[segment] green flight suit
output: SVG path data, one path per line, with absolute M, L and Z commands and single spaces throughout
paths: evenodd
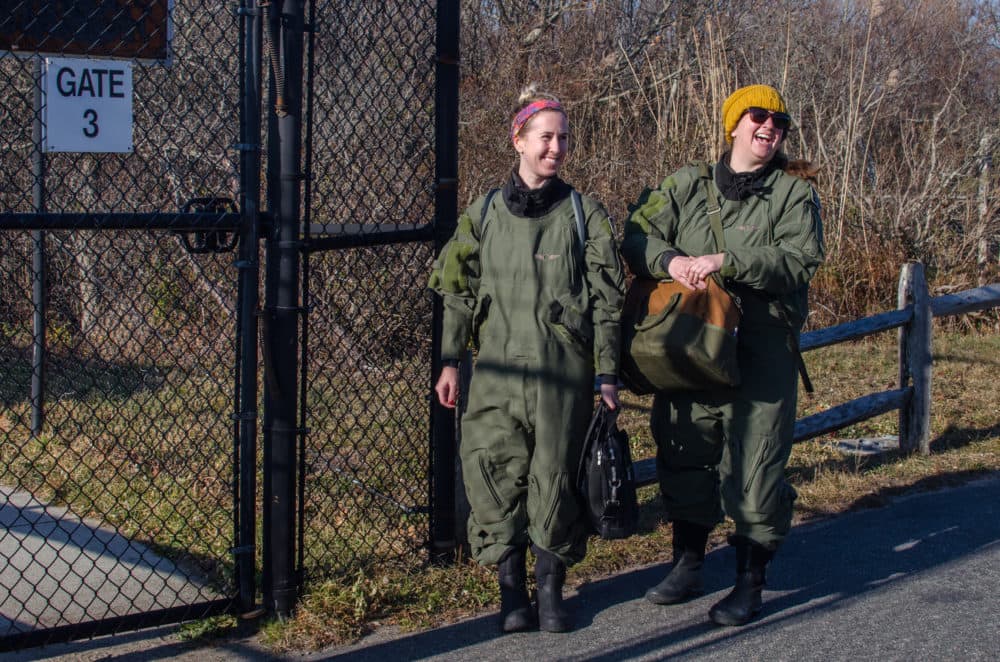
M 640 277 L 667 279 L 661 258 L 669 251 L 696 257 L 717 252 L 707 215 L 704 181 L 716 188 L 725 242 L 725 257 L 720 273 L 741 302 L 743 313 L 738 333 L 741 385 L 737 388 L 655 394 L 650 427 L 657 446 L 657 470 L 669 518 L 713 527 L 727 514 L 734 520 L 737 534 L 775 550 L 790 529 L 796 491 L 785 481 L 784 470 L 792 447 L 797 397 L 798 338 L 807 313 L 808 283 L 824 259 L 819 199 L 810 184 L 777 168 L 767 174 L 755 191 L 744 200 L 726 200 L 712 179 L 703 179 L 697 166 L 686 166 L 667 178 L 658 189 L 645 191 L 626 222 L 622 253 L 631 270 Z
M 492 198 L 484 230 L 480 225 L 484 197 L 477 200 L 460 218 L 455 233 L 439 255 L 428 283 L 444 300 L 442 359 L 455 361 L 464 357 L 470 338 L 478 350 L 466 411 L 463 416 L 460 455 L 471 512 L 467 532 L 474 559 L 483 564 L 495 564 L 509 548 L 531 542 L 571 565 L 584 557 L 587 531 L 574 486 L 583 440 L 594 404 L 594 374 L 618 375 L 620 323 L 624 276 L 607 212 L 598 202 L 581 195 L 586 227 L 585 247 L 582 252 L 571 199 L 567 197 L 539 219 L 513 215 L 499 192 Z

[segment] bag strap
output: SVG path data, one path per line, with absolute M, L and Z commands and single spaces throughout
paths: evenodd
M 717 251 L 724 252 L 726 247 L 721 222 L 721 206 L 718 200 L 717 194 L 712 182 L 712 176 L 708 164 L 702 162 L 699 166 L 701 178 L 704 186 L 707 204 L 707 212 Z
M 599 400 L 591 418 L 586 435 L 578 466 L 578 480 L 583 477 L 586 470 L 587 459 L 593 448 L 610 425 L 614 425 L 617 419 L 618 410 L 610 410 L 603 400 Z
M 587 235 L 581 195 L 576 189 L 572 189 L 571 194 L 571 200 L 574 212 L 576 231 L 581 255 L 584 255 L 586 238 Z M 481 213 L 480 224 L 480 243 L 485 234 L 485 230 L 492 199 L 499 190 L 497 187 L 489 190 L 486 195 Z
M 587 236 L 581 197 L 580 193 L 575 188 L 571 192 L 571 199 L 574 211 L 577 233 L 581 255 L 585 254 L 585 244 Z
M 778 312 L 780 319 L 788 326 L 792 347 L 797 359 L 797 368 L 805 391 L 809 394 L 814 394 L 814 389 L 800 347 L 797 334 L 786 312 L 783 308 L 779 307 Z
M 493 198 L 499 190 L 498 188 L 494 188 L 487 191 L 481 213 L 480 224 L 480 242 L 485 230 L 488 212 Z
M 701 162 L 699 165 L 700 177 L 703 185 L 706 198 L 706 209 L 717 252 L 725 252 L 726 246 L 721 221 L 721 207 L 713 181 L 711 171 L 707 163 Z M 714 281 L 729 294 L 736 303 L 742 312 L 742 302 L 725 284 L 717 272 L 712 274 Z

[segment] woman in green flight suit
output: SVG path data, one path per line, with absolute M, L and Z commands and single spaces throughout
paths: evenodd
M 557 99 L 530 86 L 521 93 L 509 134 L 519 162 L 497 194 L 480 197 L 460 217 L 456 231 L 435 262 L 429 286 L 444 298 L 442 356 L 444 366 L 435 388 L 440 404 L 454 408 L 458 392 L 458 364 L 471 340 L 478 350 L 462 431 L 461 457 L 466 490 L 471 508 L 467 532 L 473 556 L 480 564 L 497 564 L 501 598 L 501 631 L 510 632 L 540 627 L 548 631 L 570 631 L 573 623 L 561 599 L 566 567 L 584 558 L 588 531 L 573 485 L 594 400 L 594 374 L 599 375 L 601 396 L 611 409 L 618 407 L 619 326 L 624 277 L 607 211 L 596 201 L 581 195 L 583 228 L 578 228 L 573 188 L 557 176 L 568 153 L 569 129 L 565 110 Z M 532 609 L 526 586 L 526 553 L 529 543 L 536 557 L 537 613 Z
M 626 223 L 622 252 L 633 273 L 646 278 L 671 278 L 690 288 L 704 288 L 709 275 L 718 272 L 743 306 L 738 336 L 741 385 L 735 388 L 655 394 L 650 426 L 657 445 L 657 468 L 668 517 L 673 526 L 673 566 L 665 579 L 646 593 L 647 599 L 657 604 L 679 603 L 701 592 L 701 570 L 708 534 L 727 515 L 735 521 L 735 534 L 729 539 L 737 554 L 737 576 L 733 591 L 710 609 L 709 617 L 722 625 L 745 625 L 760 609 L 765 567 L 790 529 L 795 492 L 783 476 L 792 445 L 797 398 L 798 336 L 807 314 L 808 284 L 824 258 L 818 196 L 807 180 L 815 175 L 815 168 L 804 162 L 789 162 L 781 150 L 791 122 L 782 95 L 771 86 L 754 85 L 737 89 L 721 106 L 725 137 L 731 148 L 709 172 L 720 202 L 725 250 L 717 253 L 706 211 L 706 195 L 698 165 L 686 166 L 667 178 L 657 189 L 645 191 Z

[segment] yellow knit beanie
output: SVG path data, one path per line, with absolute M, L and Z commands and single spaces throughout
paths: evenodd
M 751 107 L 758 107 L 774 112 L 787 113 L 785 102 L 780 93 L 773 87 L 758 84 L 739 88 L 728 97 L 722 106 L 722 116 L 725 139 L 730 145 L 733 140 L 732 133 L 744 113 Z

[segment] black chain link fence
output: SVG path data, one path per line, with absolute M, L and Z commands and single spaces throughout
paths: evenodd
M 444 425 L 444 444 L 431 445 L 430 383 L 434 303 L 426 287 L 443 197 L 454 196 L 454 174 L 442 185 L 439 26 L 442 5 L 451 22 L 449 118 L 457 114 L 457 2 L 307 2 L 302 241 L 275 240 L 286 228 L 291 156 L 273 151 L 288 124 L 283 114 L 284 72 L 297 53 L 288 12 L 300 3 L 222 2 L 211 0 L 98 0 L 92 3 L 16 0 L 0 23 L 0 650 L 252 608 L 259 590 L 274 612 L 289 595 L 283 546 L 295 539 L 296 576 L 308 583 L 393 561 L 422 564 L 433 535 L 432 450 L 453 451 Z M 46 57 L 69 55 L 132 67 L 132 152 L 40 152 L 40 123 L 53 121 L 38 93 Z M 285 272 L 260 268 L 263 245 L 269 255 L 301 252 L 301 309 L 298 475 L 279 458 L 266 467 L 269 449 L 288 443 L 287 393 L 274 405 L 274 363 L 278 335 L 267 321 L 298 309 L 295 292 L 287 300 L 261 301 Z M 257 500 L 287 503 L 279 493 L 292 477 L 298 481 L 297 523 L 273 526 L 275 515 Z M 267 109 L 269 138 L 262 140 L 256 99 L 267 98 L 267 81 L 274 81 L 276 107 Z M 93 132 L 106 118 L 87 114 L 84 130 Z M 160 39 L 168 6 L 173 9 L 169 39 Z M 255 312 L 261 316 L 262 353 L 257 352 Z M 457 150 L 456 127 L 449 125 L 450 153 Z M 257 213 L 261 197 L 276 208 Z M 262 420 L 263 450 L 254 444 Z
M 163 36 L 166 1 L 66 3 L 13 0 L 0 13 L 0 33 L 6 41 L 0 52 L 0 487 L 0 649 L 201 615 L 226 605 L 233 594 L 234 492 L 234 400 L 236 280 L 232 253 L 191 253 L 165 226 L 192 198 L 237 196 L 238 178 L 240 31 L 234 4 L 205 0 L 174 0 L 170 61 L 131 60 L 134 90 L 132 153 L 45 153 L 38 162 L 35 123 L 43 118 L 36 96 L 44 57 L 120 55 L 137 34 Z M 131 35 L 104 48 L 116 29 Z M 97 60 L 102 69 L 121 65 L 122 60 Z M 32 293 L 36 283 L 45 301 Z
M 398 0 L 381 3 L 316 3 L 311 57 L 307 59 L 311 93 L 310 158 L 312 175 L 308 191 L 307 231 L 312 247 L 304 272 L 304 291 L 309 307 L 306 350 L 305 425 L 308 429 L 302 461 L 303 543 L 299 561 L 308 580 L 322 579 L 400 559 L 416 563 L 427 559 L 422 550 L 428 541 L 430 448 L 428 443 L 432 298 L 425 289 L 434 247 L 428 242 L 435 211 L 435 55 L 436 3 Z

